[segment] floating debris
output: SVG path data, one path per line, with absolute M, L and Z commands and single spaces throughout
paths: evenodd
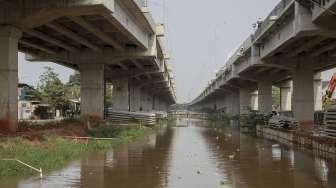
M 220 181 L 220 184 L 221 188 L 231 188 L 232 187 L 230 182 L 228 181 Z

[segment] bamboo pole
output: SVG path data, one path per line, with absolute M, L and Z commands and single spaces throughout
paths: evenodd
M 2 159 L 0 160 L 7 161 L 15 161 L 21 164 L 34 170 L 40 173 L 40 179 L 44 178 L 43 177 L 43 172 L 41 168 L 39 169 L 32 166 L 28 164 L 21 161 L 22 160 L 14 159 Z

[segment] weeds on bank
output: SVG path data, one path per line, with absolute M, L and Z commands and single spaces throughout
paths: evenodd
M 24 162 L 26 162 L 35 167 L 41 168 L 47 172 L 54 169 L 57 169 L 63 166 L 70 160 L 75 159 L 86 153 L 91 151 L 107 149 L 111 147 L 111 143 L 104 141 L 95 141 L 81 142 L 54 137 L 49 137 L 42 141 L 38 142 L 32 142 L 22 138 L 12 138 L 5 141 L 0 144 L 0 159 L 18 159 Z M 25 175 L 30 175 L 36 173 L 30 169 L 23 166 L 14 161 L 0 161 L 0 177 L 8 176 Z
M 77 159 L 90 152 L 97 151 L 103 151 L 111 148 L 116 145 L 130 142 L 143 137 L 151 133 L 153 130 L 149 128 L 127 128 L 108 126 L 99 126 L 86 131 L 89 137 L 99 137 L 116 138 L 116 141 L 88 140 L 78 140 L 66 139 L 55 136 L 44 136 L 42 140 L 38 141 L 30 141 L 21 137 L 9 138 L 0 142 L 0 159 L 18 159 L 31 165 L 38 168 L 42 168 L 44 172 L 47 172 L 58 169 L 62 167 L 72 160 Z M 0 177 L 31 175 L 37 173 L 23 166 L 13 161 L 6 161 L 0 160 Z

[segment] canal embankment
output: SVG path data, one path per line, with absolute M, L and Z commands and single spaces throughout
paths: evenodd
M 316 151 L 321 153 L 325 153 L 336 154 L 336 140 L 331 138 L 326 137 L 319 134 L 314 134 L 314 133 L 295 130 L 283 130 L 271 128 L 272 127 L 257 126 L 257 136 L 267 139 L 279 142 L 279 143 L 289 145 L 295 145 Z
M 33 175 L 37 173 L 32 169 L 19 164 L 15 161 L 5 159 L 13 159 L 22 161 L 34 167 L 42 169 L 44 173 L 59 169 L 71 161 L 79 158 L 89 153 L 102 151 L 103 152 L 119 145 L 131 142 L 144 137 L 153 133 L 155 129 L 135 124 L 137 123 L 120 126 L 114 125 L 98 120 L 89 122 L 82 120 L 65 120 L 58 122 L 39 125 L 23 122 L 20 124 L 20 131 L 14 134 L 2 134 L 0 142 L 0 177 Z
M 317 128 L 308 131 L 300 128 L 297 124 L 289 121 L 290 120 L 282 121 L 271 121 L 272 117 L 261 114 L 255 113 L 251 113 L 239 117 L 231 116 L 224 114 L 213 114 L 208 115 L 207 119 L 210 125 L 213 124 L 221 126 L 230 126 L 239 128 L 241 133 L 251 134 L 260 138 L 271 140 L 277 142 L 281 144 L 292 146 L 297 146 L 303 148 L 309 149 L 321 154 L 336 154 L 336 139 L 331 137 L 323 131 Z M 276 119 L 283 119 L 274 117 Z M 320 127 L 323 125 L 319 125 Z

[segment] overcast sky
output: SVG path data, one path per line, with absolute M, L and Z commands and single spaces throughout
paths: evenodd
M 186 102 L 191 100 L 198 95 L 219 68 L 223 65 L 228 55 L 240 45 L 252 32 L 252 25 L 260 18 L 265 18 L 280 0 L 250 0 L 246 1 L 228 0 L 148 0 L 150 4 L 150 8 L 157 22 L 163 22 L 167 24 L 168 29 L 168 48 L 172 58 L 170 62 L 174 69 L 175 78 L 177 87 L 178 102 Z M 69 76 L 73 71 L 66 68 L 49 63 L 35 63 L 25 62 L 23 54 L 19 54 L 19 80 L 36 86 L 39 75 L 43 72 L 43 67 L 49 65 L 55 68 L 56 72 L 59 73 L 62 80 L 67 81 Z

